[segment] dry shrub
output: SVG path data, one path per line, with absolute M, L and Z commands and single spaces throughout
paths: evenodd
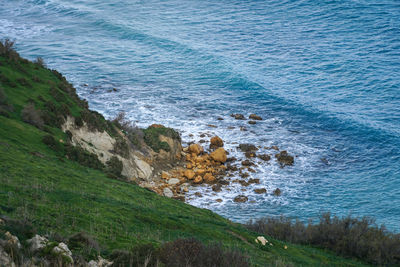
M 213 267 L 217 266 L 222 267 L 244 267 L 249 266 L 248 258 L 238 251 L 231 250 L 225 251 L 220 244 L 213 244 L 206 246 L 199 241 L 193 238 L 189 239 L 178 239 L 172 242 L 166 243 L 162 248 L 160 254 L 161 261 L 167 266 L 182 267 L 190 266 L 193 267 Z
M 36 64 L 38 66 L 46 68 L 46 65 L 42 57 L 37 57 L 35 61 L 34 60 L 34 64 Z
M 8 38 L 3 41 L 0 41 L 0 55 L 2 55 L 9 59 L 9 60 L 16 61 L 19 59 L 19 55 L 15 50 L 13 47 L 15 43 L 15 41 L 12 41 Z
M 142 130 L 136 126 L 133 122 L 129 121 L 126 117 L 126 113 L 124 112 L 120 112 L 111 122 L 119 128 L 124 131 L 127 137 L 130 141 L 134 148 L 140 148 L 142 143 L 144 134 Z
M 21 112 L 21 116 L 23 121 L 32 125 L 40 129 L 43 129 L 44 123 L 44 122 L 39 111 L 35 109 L 34 105 L 31 103 L 29 104 L 27 104 Z
M 395 234 L 388 232 L 384 226 L 378 227 L 373 219 L 366 217 L 360 219 L 349 216 L 342 218 L 333 216 L 329 213 L 324 213 L 321 216 L 318 224 L 313 224 L 311 220 L 307 225 L 298 221 L 293 221 L 285 217 L 262 219 L 255 221 L 251 221 L 246 225 L 250 229 L 274 238 L 291 242 L 316 246 L 332 250 L 339 254 L 344 256 L 355 257 L 373 264 L 384 265 L 396 265 L 400 264 L 400 234 Z
M 159 261 L 159 250 L 152 244 L 140 244 L 133 247 L 130 251 L 122 250 L 114 250 L 111 255 L 109 259 L 113 261 L 113 266 L 122 266 L 153 267 L 160 266 Z

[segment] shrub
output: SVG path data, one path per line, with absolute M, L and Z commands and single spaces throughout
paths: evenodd
M 111 122 L 124 132 L 127 137 L 131 143 L 134 147 L 139 148 L 141 147 L 141 142 L 143 139 L 143 131 L 139 128 L 132 122 L 128 120 L 125 118 L 125 114 L 124 112 L 120 112 Z
M 130 251 L 122 250 L 114 250 L 111 255 L 109 259 L 113 261 L 113 266 L 142 266 L 153 267 L 159 266 L 159 250 L 152 244 L 141 244 L 133 247 Z
M 42 57 L 37 57 L 35 61 L 34 59 L 34 64 L 36 64 L 36 65 L 41 67 L 46 68 L 46 65 Z
M 2 115 L 8 117 L 9 117 L 9 112 L 11 112 L 13 111 L 13 107 L 8 101 L 8 99 L 5 93 L 3 88 L 0 87 L 0 115 Z
M 51 96 L 58 102 L 63 102 L 65 99 L 65 97 L 63 93 L 59 90 L 55 88 L 51 88 L 50 91 Z
M 400 234 L 394 234 L 387 232 L 384 226 L 379 227 L 375 224 L 374 220 L 367 217 L 359 219 L 349 216 L 342 218 L 336 216 L 332 217 L 330 213 L 324 213 L 321 216 L 318 224 L 313 224 L 311 220 L 307 225 L 298 221 L 293 221 L 287 218 L 281 217 L 277 219 L 275 218 L 261 219 L 247 224 L 248 228 L 263 234 L 268 235 L 281 240 L 285 240 L 291 242 L 312 245 L 332 250 L 341 255 L 355 257 L 366 261 L 373 264 L 384 265 L 395 265 L 400 264 Z
M 52 135 L 45 135 L 42 139 L 43 143 L 47 145 L 48 147 L 57 152 L 62 150 L 62 147 L 60 143 L 56 141 Z
M 0 41 L 0 55 L 2 55 L 9 59 L 10 60 L 17 61 L 19 58 L 19 54 L 15 51 L 13 47 L 15 43 L 15 41 L 12 41 L 8 38 L 3 41 Z
M 250 266 L 247 257 L 237 251 L 229 250 L 225 252 L 220 244 L 212 244 L 208 246 L 203 245 L 201 242 L 193 238 L 189 239 L 178 239 L 172 242 L 166 243 L 162 248 L 160 254 L 161 261 L 167 266 L 182 267 L 190 266 L 195 267 L 212 267 L 216 266 L 225 267 L 243 267 Z
M 97 241 L 95 240 L 85 232 L 81 232 L 75 234 L 68 238 L 68 247 L 76 253 L 78 253 L 88 260 L 95 259 L 98 254 L 100 250 L 100 247 Z
M 27 87 L 31 88 L 32 86 L 28 81 L 27 79 L 23 78 L 18 78 L 16 81 L 21 85 L 25 87 Z
M 125 158 L 128 158 L 129 154 L 129 150 L 128 145 L 125 140 L 121 137 L 117 138 L 116 137 L 116 141 L 114 144 L 113 152 Z
M 82 127 L 83 125 L 83 121 L 81 117 L 75 117 L 75 125 L 78 127 Z
M 3 225 L 5 231 L 9 231 L 12 234 L 16 236 L 22 241 L 32 238 L 35 235 L 36 231 L 35 227 L 33 226 L 31 222 L 26 220 L 22 220 L 12 219 L 5 216 L 1 216 L 1 218 L 5 223 L 4 227 Z
M 40 129 L 43 129 L 44 124 L 44 120 L 43 120 L 39 111 L 35 109 L 34 105 L 31 102 L 30 104 L 26 105 L 21 112 L 21 116 L 23 121 L 32 125 Z
M 116 178 L 118 178 L 122 176 L 121 173 L 123 169 L 123 165 L 122 161 L 121 161 L 117 158 L 119 157 L 113 156 L 106 162 L 107 168 L 107 172 Z
M 66 157 L 70 159 L 71 160 L 75 161 L 84 166 L 96 169 L 103 170 L 104 166 L 100 161 L 96 155 L 85 150 L 78 146 L 74 146 L 70 144 L 65 144 L 64 148 Z

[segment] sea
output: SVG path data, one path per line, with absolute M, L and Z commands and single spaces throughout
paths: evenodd
M 324 1 L 286 0 L 257 1 L 243 0 L 117 0 L 113 1 L 97 0 L 0 0 L 0 39 L 9 38 L 16 41 L 16 49 L 22 56 L 32 60 L 42 57 L 49 68 L 57 69 L 73 83 L 81 97 L 87 99 L 91 108 L 112 119 L 121 111 L 140 128 L 155 123 L 178 129 L 185 143 L 196 142 L 217 134 L 224 140 L 226 150 L 240 161 L 245 157 L 237 148 L 239 144 L 250 143 L 261 147 L 257 153 L 271 154 L 272 158 L 269 162 L 258 161 L 250 178 L 260 179 L 260 183 L 244 187 L 234 183 L 223 187 L 221 192 L 213 192 L 209 186 L 192 186 L 187 196 L 187 203 L 206 208 L 234 221 L 243 222 L 258 218 L 284 216 L 305 221 L 316 220 L 324 211 L 339 216 L 367 216 L 375 218 L 378 225 L 384 224 L 391 231 L 400 232 L 400 2 L 396 0 L 329 0 Z M 270 146 L 276 146 L 294 156 L 294 165 L 281 168 L 275 158 Z M 264 118 L 253 125 L 231 118 L 231 113 L 256 114 Z M 237 203 L 232 200 L 240 194 L 248 197 L 247 203 Z M 254 188 L 266 188 L 267 194 L 254 194 Z M 283 193 L 278 197 L 272 194 L 277 187 Z

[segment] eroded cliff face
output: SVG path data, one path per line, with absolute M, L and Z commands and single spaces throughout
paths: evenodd
M 181 158 L 182 148 L 180 140 L 174 139 L 170 137 L 159 135 L 160 142 L 165 142 L 170 146 L 170 151 L 166 151 L 162 149 L 158 152 L 153 151 L 145 142 L 140 141 L 140 150 L 127 137 L 121 130 L 117 129 L 117 136 L 112 136 L 105 131 L 101 132 L 97 130 L 90 130 L 85 121 L 81 127 L 77 126 L 73 117 L 68 116 L 65 122 L 62 126 L 62 130 L 65 132 L 69 131 L 71 134 L 71 143 L 75 146 L 79 146 L 91 153 L 95 154 L 104 165 L 113 157 L 117 157 L 122 162 L 123 166 L 121 174 L 131 181 L 149 183 L 155 180 L 159 179 L 159 175 L 162 170 L 168 170 L 177 164 Z M 123 155 L 119 154 L 115 148 L 118 139 L 122 139 L 126 145 L 126 150 L 128 152 Z

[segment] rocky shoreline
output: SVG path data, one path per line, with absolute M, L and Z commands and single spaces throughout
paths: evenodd
M 293 165 L 294 163 L 294 157 L 284 150 L 280 150 L 278 146 L 265 147 L 257 146 L 253 144 L 243 143 L 236 146 L 235 150 L 243 155 L 242 160 L 229 155 L 231 153 L 224 148 L 224 141 L 219 136 L 208 133 L 199 133 L 200 140 L 197 142 L 190 142 L 180 151 L 180 155 L 177 158 L 176 166 L 168 170 L 163 170 L 156 174 L 154 178 L 151 182 L 145 181 L 139 183 L 140 186 L 150 189 L 160 195 L 184 201 L 191 188 L 201 186 L 211 188 L 213 192 L 229 191 L 232 184 L 238 184 L 242 186 L 242 192 L 248 191 L 245 188 L 252 184 L 256 185 L 261 183 L 259 178 L 251 178 L 251 173 L 256 173 L 256 167 L 265 164 L 273 164 L 273 160 L 282 168 Z M 267 188 L 262 187 L 253 188 L 253 193 L 258 194 L 271 194 L 278 197 L 282 194 L 281 189 L 277 188 L 271 192 L 267 192 Z M 250 114 L 247 121 L 249 125 L 253 125 L 264 119 L 255 114 Z M 234 197 L 233 202 L 247 202 L 249 198 L 243 193 Z M 230 116 L 237 120 L 247 120 L 243 114 L 233 114 Z M 201 192 L 196 192 L 194 197 L 202 197 Z M 222 199 L 216 199 L 215 202 L 222 202 Z M 268 153 L 260 153 L 261 150 L 266 151 L 267 149 Z M 247 130 L 240 126 L 241 131 Z M 218 120 L 225 120 L 219 116 Z M 212 125 L 214 129 L 219 126 Z

